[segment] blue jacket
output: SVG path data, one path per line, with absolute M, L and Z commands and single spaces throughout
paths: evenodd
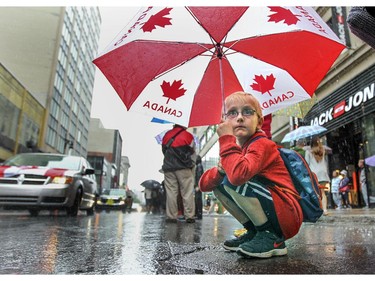
M 340 182 L 339 187 L 340 188 L 345 186 L 349 184 L 350 183 L 350 179 L 348 177 L 344 177 Z

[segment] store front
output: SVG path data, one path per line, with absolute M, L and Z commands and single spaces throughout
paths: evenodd
M 315 104 L 306 116 L 303 121 L 305 125 L 312 125 L 317 124 L 327 128 L 326 141 L 328 146 L 332 148 L 332 153 L 329 158 L 330 167 L 330 174 L 336 169 L 340 170 L 344 169 L 348 170 L 353 182 L 352 191 L 352 204 L 359 207 L 363 206 L 363 200 L 358 192 L 359 186 L 358 166 L 357 165 L 359 159 L 364 159 L 375 154 L 375 99 L 374 95 L 375 89 L 375 65 L 373 65 L 322 100 Z M 375 167 L 366 166 L 366 174 L 367 178 L 368 194 L 370 198 L 370 203 L 375 203 Z

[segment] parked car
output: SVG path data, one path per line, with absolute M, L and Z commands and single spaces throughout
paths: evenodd
M 99 213 L 103 209 L 107 211 L 114 210 L 121 210 L 122 212 L 126 212 L 127 210 L 130 212 L 132 207 L 133 201 L 132 197 L 127 195 L 126 191 L 123 189 L 114 188 L 112 189 L 107 189 L 103 191 L 98 200 L 96 209 Z
M 65 209 L 68 216 L 77 216 L 78 210 L 85 210 L 88 215 L 93 215 L 96 203 L 97 191 L 97 185 L 93 169 L 87 160 L 84 157 L 59 154 L 41 153 L 23 153 L 14 156 L 8 159 L 0 165 L 0 205 L 7 209 L 27 209 L 32 216 L 37 216 L 42 209 Z

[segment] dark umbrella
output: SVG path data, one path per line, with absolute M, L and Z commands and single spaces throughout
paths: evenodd
M 158 189 L 162 186 L 161 185 L 158 181 L 154 180 L 147 180 L 143 182 L 142 181 L 141 186 L 142 186 L 146 188 L 147 189 Z

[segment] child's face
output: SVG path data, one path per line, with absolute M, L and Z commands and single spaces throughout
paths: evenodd
M 252 111 L 254 108 L 252 100 L 250 99 L 236 99 L 226 105 L 227 107 L 227 114 L 226 121 L 230 123 L 233 129 L 233 133 L 239 141 L 241 143 L 243 143 L 257 131 L 261 128 L 263 122 L 263 118 L 260 118 L 256 112 Z M 234 116 L 237 112 L 238 116 Z

